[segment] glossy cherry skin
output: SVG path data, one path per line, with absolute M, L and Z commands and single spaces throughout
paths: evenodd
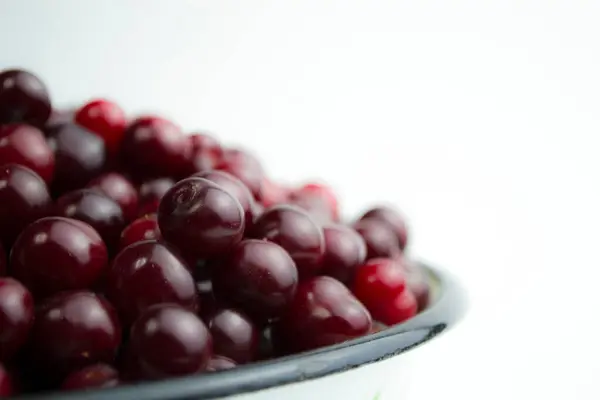
M 289 304 L 295 293 L 298 281 L 298 273 L 295 265 L 289 254 L 280 246 L 274 243 L 262 240 L 248 239 L 241 242 L 231 250 L 230 255 L 227 260 L 214 271 L 213 284 L 213 290 L 217 299 L 244 311 L 256 320 L 263 321 L 279 316 Z
M 91 180 L 99 175 L 104 171 L 107 161 L 107 153 L 103 140 L 96 135 L 81 126 L 71 123 L 56 126 L 49 131 L 50 143 L 55 148 L 55 174 L 52 186 L 54 193 L 61 194 L 71 190 L 82 188 Z
M 140 185 L 139 192 L 139 206 L 137 214 L 139 216 L 143 216 L 147 214 L 157 213 L 160 202 L 162 198 L 175 183 L 174 179 L 168 178 L 157 178 L 145 182 Z
M 236 149 L 228 149 L 223 151 L 221 158 L 215 166 L 215 169 L 227 172 L 241 180 L 248 188 L 256 199 L 260 200 L 262 196 L 262 185 L 264 178 L 264 171 L 258 159 L 251 154 L 247 152 Z
M 173 304 L 160 304 L 147 309 L 135 322 L 131 330 L 131 335 L 128 348 L 130 361 L 134 366 L 134 375 L 139 379 L 157 379 L 194 374 L 206 370 L 212 355 L 212 342 L 210 333 L 206 326 L 193 312 Z
M 110 250 L 117 249 L 120 238 L 120 234 L 125 225 L 125 220 L 122 209 L 118 204 L 106 195 L 98 191 L 91 189 L 82 189 L 65 194 L 56 201 L 55 209 L 56 215 L 80 220 L 87 223 L 95 229 L 100 235 Z
M 366 212 L 360 219 L 361 220 L 371 219 L 383 222 L 393 231 L 397 238 L 400 249 L 403 250 L 407 244 L 408 235 L 406 222 L 404 217 L 397 211 L 389 207 L 381 206 L 372 209 Z
M 0 361 L 4 361 L 8 360 L 20 349 L 27 339 L 33 322 L 34 314 L 34 307 L 33 298 L 30 292 L 19 282 L 11 278 L 0 278 Z
M 259 333 L 250 318 L 241 312 L 230 308 L 222 308 L 213 313 L 207 324 L 213 339 L 213 347 L 214 353 L 228 358 L 239 364 L 247 363 L 255 359 L 258 351 Z
M 123 323 L 129 326 L 144 310 L 153 305 L 163 303 L 172 303 L 180 305 L 194 312 L 198 310 L 198 301 L 194 280 L 183 260 L 164 244 L 154 241 L 147 241 L 134 244 L 125 248 L 116 256 L 109 270 L 105 287 L 105 293 L 107 297 L 117 309 Z
M 159 206 L 158 219 L 160 230 L 163 238 L 179 249 L 187 260 L 200 259 L 225 253 L 241 240 L 244 232 L 244 212 L 240 203 L 234 196 L 218 185 L 203 178 L 192 177 L 183 180 L 174 185 L 164 196 Z
M 87 186 L 89 188 L 98 190 L 103 193 L 117 203 L 121 207 L 125 220 L 129 221 L 133 220 L 137 216 L 138 206 L 138 193 L 136 189 L 129 180 L 119 173 L 112 172 L 103 175 L 91 181 Z
M 39 78 L 29 72 L 22 70 L 13 69 L 0 72 L 0 124 L 15 122 L 24 122 L 38 126 L 42 126 L 50 116 L 51 110 L 50 99 L 45 85 Z
M 278 244 L 288 252 L 296 264 L 301 279 L 312 276 L 317 274 L 321 268 L 325 249 L 325 242 L 322 228 L 303 210 L 298 207 L 290 205 L 279 205 L 266 210 L 256 221 L 250 233 L 251 237 L 258 239 L 266 239 Z
M 5 276 L 7 272 L 7 266 L 8 264 L 6 251 L 5 251 L 1 241 L 0 242 L 0 277 Z
M 19 233 L 30 223 L 46 215 L 50 212 L 51 202 L 51 198 L 46 185 L 40 176 L 27 168 L 14 164 L 0 165 L 0 239 L 8 249 Z
M 376 258 L 395 258 L 400 256 L 402 252 L 398 244 L 397 238 L 392 230 L 383 222 L 373 219 L 368 219 L 357 222 L 354 226 L 354 228 L 363 239 L 365 242 L 367 249 L 367 259 Z
M 182 177 L 187 177 L 193 174 L 205 172 L 212 170 L 221 157 L 223 152 L 223 150 L 218 141 L 209 135 L 197 133 L 187 136 L 186 153 L 183 169 Z
M 61 386 L 61 389 L 67 391 L 114 387 L 119 384 L 119 375 L 117 370 L 110 365 L 101 363 L 90 365 L 73 372 L 66 377 Z
M 112 154 L 117 152 L 125 130 L 127 122 L 125 114 L 121 107 L 114 102 L 102 99 L 98 99 L 89 102 L 75 112 L 75 122 L 101 137 Z
M 217 355 L 213 355 L 210 360 L 206 369 L 207 372 L 216 372 L 235 368 L 238 365 L 232 360 L 223 356 Z
M 29 168 L 36 173 L 48 184 L 52 181 L 55 165 L 55 160 L 53 151 L 46 141 L 42 131 L 33 126 L 22 124 L 13 124 L 9 125 L 0 126 L 0 159 L 3 164 L 19 164 Z
M 372 317 L 360 301 L 340 282 L 331 277 L 319 276 L 303 282 L 299 285 L 298 290 L 291 304 L 282 317 L 275 325 L 272 333 L 274 342 L 286 352 L 297 352 L 309 350 L 338 343 L 368 334 L 372 326 Z
M 178 126 L 167 120 L 159 117 L 148 116 L 136 119 L 126 128 L 121 145 L 120 155 L 123 163 L 133 175 L 139 178 L 148 178 L 166 176 L 179 176 L 181 171 L 185 156 L 186 144 L 185 137 Z
M 321 273 L 335 278 L 346 285 L 352 285 L 353 280 L 357 269 L 365 261 L 367 252 L 365 243 L 361 236 L 354 230 L 344 225 L 327 225 L 323 229 L 325 240 L 325 254 L 322 262 L 323 266 Z
M 276 205 L 286 203 L 288 202 L 290 194 L 290 190 L 283 185 L 275 182 L 265 177 L 261 186 L 262 188 L 260 201 L 262 205 L 266 208 Z
M 120 243 L 120 249 L 123 249 L 129 245 L 143 241 L 152 240 L 159 240 L 162 238 L 159 230 L 157 217 L 156 214 L 149 214 L 137 219 L 124 229 L 121 234 Z
M 240 203 L 244 211 L 245 217 L 245 228 L 248 229 L 252 226 L 255 215 L 256 206 L 254 198 L 249 190 L 242 181 L 230 174 L 223 171 L 214 170 L 212 171 L 195 174 L 194 176 L 206 179 L 217 184 L 234 196 Z
M 48 373 L 63 378 L 67 373 L 95 363 L 109 363 L 114 360 L 121 341 L 121 328 L 114 309 L 110 303 L 96 294 L 88 291 L 72 291 L 60 293 L 44 301 L 37 310 L 30 343 L 34 359 L 40 367 Z
M 12 397 L 15 393 L 13 382 L 13 380 L 11 376 L 2 363 L 0 363 L 0 397 Z
M 30 225 L 21 233 L 12 250 L 10 258 L 10 267 L 12 275 L 29 288 L 36 297 L 49 295 L 65 290 L 90 288 L 106 273 L 108 256 L 106 247 L 99 234 L 91 227 L 83 222 L 71 219 L 58 217 L 48 217 L 36 221 Z
M 291 192 L 289 196 L 289 201 L 294 204 L 306 210 L 318 221 L 324 223 L 331 222 L 335 222 L 339 220 L 339 207 L 337 197 L 331 188 L 323 184 L 311 183 L 303 186 L 298 189 Z

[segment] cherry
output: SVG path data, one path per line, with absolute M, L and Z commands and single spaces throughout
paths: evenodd
M 281 184 L 276 183 L 268 178 L 264 178 L 262 184 L 261 198 L 260 200 L 262 205 L 267 208 L 275 205 L 282 204 L 287 202 L 289 198 L 289 190 Z
M 14 388 L 13 379 L 10 374 L 2 363 L 0 363 L 0 397 L 10 397 L 16 394 Z
M 214 372 L 231 369 L 235 368 L 238 365 L 234 361 L 228 358 L 218 355 L 213 355 L 210 360 L 206 369 L 206 371 L 210 372 Z
M 280 246 L 271 242 L 260 240 L 249 239 L 241 242 L 231 250 L 228 260 L 214 271 L 213 288 L 216 298 L 224 302 L 228 303 L 246 312 L 253 317 L 263 321 L 279 316 L 289 304 L 294 295 L 298 280 L 298 274 L 294 262 L 288 253 Z
M 53 109 L 49 118 L 46 122 L 43 129 L 45 133 L 51 132 L 60 126 L 68 123 L 72 123 L 74 120 L 74 110 L 69 108 L 70 109 Z
M 125 224 L 122 208 L 108 196 L 102 193 L 92 189 L 81 189 L 66 194 L 59 198 L 56 203 L 56 211 L 57 215 L 84 221 L 94 228 L 101 236 L 109 249 L 117 249 L 120 238 L 120 234 Z
M 139 189 L 139 208 L 137 214 L 141 216 L 158 212 L 159 205 L 162 198 L 165 194 L 176 182 L 170 178 L 159 178 L 147 181 L 142 184 Z
M 122 175 L 114 172 L 102 175 L 88 183 L 87 188 L 96 189 L 103 193 L 117 203 L 121 207 L 125 219 L 129 221 L 136 218 L 138 209 L 138 194 L 136 189 L 130 181 Z
M 416 265 L 414 263 L 406 261 L 403 265 L 406 272 L 407 284 L 408 287 L 415 297 L 417 302 L 419 311 L 423 310 L 429 305 L 430 290 L 427 278 L 424 271 Z
M 3 164 L 13 163 L 22 165 L 29 168 L 36 173 L 49 185 L 53 177 L 55 165 L 54 153 L 48 144 L 42 132 L 37 128 L 29 125 L 21 124 L 13 124 L 9 125 L 0 126 L 0 158 Z
M 389 207 L 380 206 L 372 209 L 366 212 L 360 219 L 361 220 L 372 219 L 383 222 L 385 224 L 393 231 L 397 238 L 400 249 L 402 250 L 406 247 L 407 241 L 407 228 L 405 218 L 395 210 Z
M 136 320 L 131 330 L 131 335 L 128 350 L 131 364 L 129 368 L 134 370 L 133 375 L 140 379 L 160 379 L 170 377 L 194 374 L 206 370 L 212 354 L 212 342 L 210 333 L 204 323 L 192 312 L 173 304 L 161 304 L 149 308 Z
M 149 214 L 137 219 L 124 229 L 121 234 L 120 243 L 120 249 L 123 249 L 128 246 L 135 243 L 148 240 L 160 240 L 161 236 L 159 228 L 156 214 Z
M 207 152 L 213 155 L 217 159 L 221 157 L 223 153 L 223 149 L 219 141 L 212 136 L 205 133 L 193 133 L 188 136 L 189 145 L 193 148 L 198 151 Z
M 110 362 L 115 358 L 121 339 L 121 328 L 114 309 L 107 301 L 92 292 L 82 291 L 73 291 L 60 293 L 44 301 L 36 312 L 35 322 L 31 337 L 32 355 L 37 362 L 35 366 L 40 366 L 51 375 L 63 376 L 68 373 L 88 365 L 100 362 Z
M 309 277 L 318 273 L 322 266 L 322 261 L 325 250 L 325 245 L 323 231 L 305 211 L 295 206 L 287 205 L 279 205 L 266 210 L 256 221 L 249 236 L 259 239 L 267 239 L 282 246 L 290 255 L 296 264 L 301 278 Z
M 55 150 L 55 175 L 52 186 L 54 191 L 59 194 L 72 190 L 84 187 L 88 182 L 102 173 L 105 167 L 107 160 L 106 148 L 103 141 L 98 136 L 78 125 L 71 123 L 59 125 L 49 131 L 51 145 Z
M 21 233 L 12 250 L 10 261 L 11 273 L 32 291 L 37 296 L 46 296 L 64 290 L 89 288 L 93 286 L 105 272 L 108 258 L 106 246 L 97 232 L 87 224 L 76 220 L 58 217 L 48 217 L 38 220 L 30 225 Z
M 107 364 L 101 363 L 93 364 L 73 372 L 66 377 L 61 386 L 61 389 L 68 391 L 89 389 L 114 387 L 119 384 L 119 380 L 118 371 L 113 367 Z
M 234 196 L 240 203 L 245 213 L 245 226 L 248 230 L 252 225 L 256 208 L 254 197 L 252 195 L 249 190 L 239 179 L 228 173 L 223 171 L 214 170 L 212 171 L 195 174 L 194 176 L 206 179 L 217 184 Z
M 30 223 L 48 214 L 50 210 L 51 198 L 45 183 L 39 175 L 25 167 L 14 164 L 0 165 L 0 240 L 9 248 L 12 243 L 20 232 Z
M 325 247 L 325 254 L 323 260 L 323 268 L 322 273 L 335 278 L 346 285 L 351 285 L 358 267 L 365 261 L 367 252 L 365 243 L 361 236 L 354 230 L 348 227 L 341 225 L 329 225 L 324 227 Z
M 116 307 L 124 324 L 129 325 L 146 309 L 152 305 L 166 302 L 178 304 L 195 312 L 198 307 L 198 302 L 194 280 L 183 260 L 179 257 L 165 244 L 153 241 L 144 241 L 128 246 L 119 253 L 114 260 L 109 270 L 105 290 L 106 296 Z
M 219 161 L 222 155 L 223 151 L 219 143 L 213 137 L 203 134 L 193 134 L 186 137 L 187 143 L 182 176 L 186 177 L 196 173 L 200 173 L 212 170 L 217 162 Z
M 234 309 L 226 308 L 218 310 L 212 315 L 207 324 L 213 339 L 214 353 L 228 358 L 238 364 L 242 364 L 247 363 L 255 359 L 258 350 L 259 334 L 256 328 L 250 319 L 241 312 Z
M 337 197 L 331 188 L 323 184 L 311 183 L 303 186 L 296 190 L 291 192 L 290 196 L 290 202 L 308 211 L 316 219 L 321 222 L 334 222 L 339 220 L 339 209 Z
M 219 162 L 215 165 L 215 169 L 227 172 L 241 180 L 246 185 L 257 200 L 260 200 L 262 195 L 262 183 L 264 179 L 264 171 L 258 159 L 251 154 L 237 149 L 226 149 L 223 153 Z
M 42 126 L 50 116 L 51 110 L 50 99 L 46 87 L 40 79 L 28 71 L 13 69 L 0 72 L 0 124 L 15 122 L 25 122 L 38 126 Z
M 401 322 L 415 315 L 417 310 L 417 303 L 411 291 L 406 288 L 406 272 L 396 260 L 381 258 L 377 259 L 370 259 L 356 271 L 353 290 L 357 298 L 362 301 L 375 319 L 387 325 L 393 325 Z
M 116 153 L 123 136 L 127 123 L 124 111 L 115 103 L 104 99 L 98 99 L 89 102 L 75 112 L 75 122 L 93 132 L 103 139 L 107 147 L 112 154 Z
M 5 361 L 11 358 L 20 349 L 27 339 L 31 327 L 33 323 L 34 311 L 33 297 L 27 289 L 19 282 L 11 278 L 0 278 L 0 360 Z
M 180 176 L 185 156 L 186 140 L 179 127 L 165 119 L 153 116 L 145 116 L 137 119 L 130 124 L 125 131 L 121 145 L 121 159 L 133 175 L 139 178 L 145 178 L 165 176 Z
M 0 242 L 0 277 L 6 275 L 7 269 L 7 257 L 6 253 L 2 244 L 2 242 Z
M 242 239 L 244 228 L 244 211 L 238 200 L 234 196 L 218 185 L 208 180 L 202 178 L 192 177 L 183 180 L 174 185 L 164 196 L 159 206 L 158 219 L 160 230 L 164 239 L 177 247 L 188 260 L 196 258 L 200 259 L 226 252 Z
M 272 333 L 274 342 L 286 352 L 297 352 L 309 350 L 338 343 L 368 334 L 372 326 L 371 316 L 361 302 L 340 282 L 331 277 L 319 276 L 303 282 L 299 285 L 298 290 L 292 302 L 282 317 L 275 325 Z
M 367 219 L 357 222 L 354 226 L 354 228 L 365 241 L 367 249 L 367 259 L 376 258 L 395 258 L 400 256 L 401 252 L 397 238 L 392 230 L 384 223 L 375 219 Z

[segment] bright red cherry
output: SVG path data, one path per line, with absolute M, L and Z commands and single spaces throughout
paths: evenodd
M 178 376 L 194 374 L 206 370 L 212 354 L 212 343 L 211 336 L 206 326 L 193 312 L 173 304 L 161 304 L 149 308 L 137 319 L 132 328 L 128 347 L 129 357 L 134 376 L 139 379 L 161 379 Z
M 225 253 L 241 240 L 244 232 L 244 212 L 240 203 L 235 197 L 220 186 L 208 180 L 202 178 L 192 177 L 183 180 L 174 185 L 164 196 L 159 206 L 158 219 L 160 230 L 163 238 L 179 249 L 187 260 L 200 259 Z
M 32 355 L 37 365 L 48 373 L 61 376 L 85 366 L 100 362 L 111 362 L 115 357 L 121 341 L 121 328 L 114 309 L 108 302 L 101 297 L 91 292 L 83 291 L 72 291 L 59 293 L 43 302 L 37 310 L 31 340 Z
M 289 304 L 295 293 L 298 280 L 298 273 L 295 265 L 289 254 L 280 246 L 269 241 L 249 239 L 241 242 L 231 250 L 228 260 L 214 270 L 213 289 L 218 300 L 234 306 L 244 311 L 253 317 L 263 321 L 279 316 Z
M 19 282 L 11 278 L 0 278 L 0 360 L 5 361 L 9 359 L 20 349 L 27 339 L 31 327 L 33 323 L 34 313 L 34 307 L 33 298 L 29 291 Z
M 384 257 L 385 258 L 395 258 L 401 256 L 401 250 L 399 246 L 397 238 L 392 230 L 386 224 L 381 221 L 373 219 L 366 219 L 357 222 L 353 227 L 364 240 L 367 247 L 367 259 Z
M 232 360 L 223 356 L 217 355 L 213 355 L 210 360 L 206 369 L 207 372 L 214 372 L 231 369 L 235 368 L 238 365 Z
M 308 211 L 320 222 L 334 222 L 339 220 L 339 207 L 337 197 L 331 188 L 323 184 L 311 183 L 303 186 L 296 190 L 291 192 L 290 197 L 290 202 L 299 206 Z
M 168 120 L 158 117 L 148 116 L 136 119 L 126 128 L 121 145 L 121 160 L 134 176 L 138 178 L 150 178 L 164 176 L 179 176 L 184 162 L 186 145 L 186 138 L 178 126 Z
M 119 380 L 118 371 L 113 367 L 107 364 L 100 363 L 87 366 L 68 375 L 61 385 L 61 389 L 67 391 L 114 387 L 119 384 Z
M 58 217 L 49 217 L 38 220 L 30 225 L 21 233 L 12 250 L 10 267 L 12 275 L 22 282 L 37 296 L 44 296 L 65 290 L 90 288 L 99 280 L 106 271 L 108 258 L 106 246 L 97 232 L 90 226 L 80 221 Z
M 210 318 L 207 324 L 212 336 L 214 353 L 228 358 L 239 364 L 247 363 L 255 359 L 257 355 L 259 339 L 259 334 L 256 328 L 250 319 L 243 313 L 234 309 L 226 308 L 216 310 Z
M 385 223 L 394 233 L 397 237 L 400 249 L 402 250 L 406 247 L 408 238 L 407 227 L 405 219 L 399 212 L 389 207 L 382 206 L 374 208 L 366 212 L 359 220 L 373 219 Z
M 105 292 L 108 299 L 114 304 L 120 315 L 124 324 L 129 325 L 145 310 L 152 305 L 163 303 L 175 303 L 195 312 L 198 307 L 198 299 L 194 280 L 183 260 L 164 244 L 153 241 L 145 241 L 128 246 L 119 253 L 114 260 L 109 270 L 105 287 Z
M 367 252 L 365 243 L 361 236 L 354 230 L 344 225 L 328 225 L 323 228 L 325 240 L 325 253 L 322 263 L 323 265 L 322 274 L 334 277 L 341 282 L 347 285 L 351 285 L 357 269 L 365 261 Z
M 37 128 L 33 126 L 22 124 L 13 124 L 9 125 L 0 126 L 0 159 L 2 164 L 8 164 L 10 163 L 19 164 L 29 168 L 36 173 L 48 184 L 52 181 L 55 165 L 54 153 L 48 144 L 42 132 Z
M 136 189 L 129 180 L 119 173 L 111 172 L 101 176 L 88 183 L 87 188 L 96 189 L 105 194 L 119 205 L 123 211 L 123 215 L 127 221 L 131 221 L 137 216 L 138 206 L 138 194 Z
M 0 363 L 0 397 L 10 397 L 15 394 L 15 390 L 12 377 L 2 363 Z
M 301 283 L 293 300 L 283 316 L 274 326 L 273 335 L 274 342 L 286 352 L 297 352 L 309 350 L 331 345 L 368 334 L 372 326 L 371 315 L 359 300 L 340 282 L 330 277 L 318 276 Z
M 121 234 L 119 249 L 123 249 L 128 246 L 135 243 L 148 240 L 160 240 L 161 236 L 159 228 L 156 214 L 149 214 L 137 219 L 124 229 Z
M 157 213 L 160 202 L 162 198 L 166 193 L 176 182 L 170 178 L 159 178 L 157 179 L 153 179 L 142 183 L 139 189 L 139 206 L 137 214 L 139 216 L 143 216 L 148 214 Z
M 15 69 L 10 70 L 0 71 L 0 124 L 16 122 L 23 122 L 32 124 L 38 126 L 43 126 L 50 115 L 51 111 L 50 99 L 45 85 L 38 77 L 27 71 Z
M 30 223 L 48 214 L 50 210 L 51 202 L 51 198 L 46 185 L 40 176 L 34 172 L 22 166 L 13 164 L 8 164 L 0 166 L 0 239 L 8 249 L 12 243 L 20 232 Z
M 262 185 L 264 178 L 264 172 L 259 160 L 250 153 L 236 149 L 226 149 L 223 153 L 219 162 L 215 165 L 215 169 L 227 172 L 241 180 L 246 185 L 257 200 L 260 200 L 262 195 Z
M 278 244 L 288 252 L 296 264 L 301 278 L 309 277 L 318 273 L 321 268 L 325 249 L 323 230 L 306 212 L 298 207 L 290 205 L 279 205 L 266 210 L 256 221 L 250 233 L 251 237 L 258 239 L 266 239 Z
M 117 151 L 123 136 L 127 122 L 124 111 L 115 103 L 107 100 L 99 99 L 88 103 L 75 112 L 75 122 L 80 125 L 93 132 L 103 139 L 110 152 L 114 154 Z

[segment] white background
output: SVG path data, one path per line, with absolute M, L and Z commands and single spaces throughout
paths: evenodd
M 226 141 L 241 143 L 259 152 L 273 177 L 297 180 L 321 176 L 337 189 L 350 216 L 369 204 L 384 199 L 399 206 L 410 218 L 413 233 L 412 252 L 455 271 L 469 289 L 471 311 L 460 328 L 407 356 L 417 361 L 410 379 L 398 376 L 398 384 L 406 385 L 412 399 L 598 399 L 600 316 L 598 295 L 600 220 L 600 1 L 564 0 L 276 1 L 26 1 L 1 0 L 0 5 L 0 68 L 23 65 L 44 77 L 57 104 L 77 103 L 93 96 L 108 96 L 123 104 L 129 112 L 157 111 L 173 118 L 187 129 L 206 128 Z

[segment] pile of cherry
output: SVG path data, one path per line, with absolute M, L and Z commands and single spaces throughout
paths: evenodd
M 229 369 L 247 363 L 305 351 L 363 336 L 410 318 L 427 305 L 429 289 L 423 272 L 402 255 L 408 238 L 403 217 L 388 207 L 375 207 L 349 225 L 340 221 L 337 198 L 326 185 L 313 183 L 292 188 L 269 179 L 258 160 L 248 152 L 223 146 L 205 133 L 185 134 L 174 123 L 154 115 L 128 120 L 117 104 L 104 100 L 91 101 L 73 112 L 53 111 L 45 85 L 34 75 L 24 70 L 0 70 L 0 396 L 40 390 L 93 388 Z

